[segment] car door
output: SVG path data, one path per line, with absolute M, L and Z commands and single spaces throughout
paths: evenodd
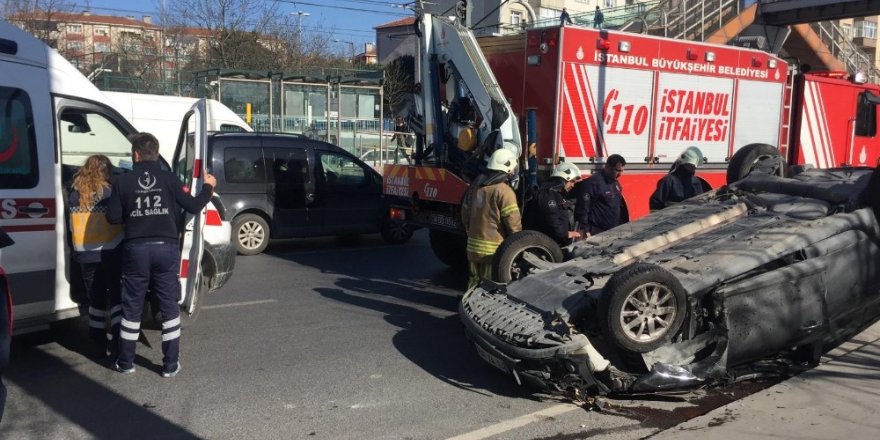
M 313 199 L 315 182 L 310 173 L 306 142 L 294 142 L 289 138 L 278 138 L 264 137 L 263 148 L 267 171 L 267 189 L 269 204 L 272 210 L 273 222 L 277 237 L 306 236 L 316 234 L 321 227 L 312 222 L 309 212 Z
M 319 220 L 324 233 L 329 235 L 338 234 L 374 232 L 378 230 L 380 217 L 381 189 L 376 173 L 358 159 L 342 152 L 315 148 L 315 200 L 309 212 L 310 217 Z
M 172 162 L 172 170 L 184 185 L 185 190 L 194 196 L 201 190 L 206 172 L 207 142 L 206 99 L 199 99 L 184 116 Z M 181 285 L 180 305 L 188 315 L 192 315 L 197 311 L 200 294 L 207 292 L 206 281 L 202 279 L 201 262 L 204 245 L 202 235 L 205 224 L 205 208 L 195 215 L 186 213 L 181 241 L 180 281 Z

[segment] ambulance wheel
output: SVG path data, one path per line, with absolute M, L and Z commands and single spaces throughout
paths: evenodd
M 759 162 L 765 159 L 782 156 L 777 148 L 771 145 L 757 143 L 745 145 L 734 154 L 729 163 L 727 169 L 727 183 L 731 184 L 744 178 L 753 170 Z M 775 170 L 774 175 L 784 177 L 784 161 L 783 165 Z
M 432 251 L 439 260 L 451 268 L 462 270 L 466 269 L 468 264 L 466 251 L 467 237 L 461 234 L 431 229 L 429 231 L 429 240 Z
M 563 262 L 563 253 L 558 244 L 545 234 L 532 230 L 523 230 L 509 236 L 503 241 L 494 254 L 491 267 L 493 280 L 502 283 L 508 283 L 524 277 L 535 267 L 524 258 L 528 254 L 541 260 L 552 262 Z
M 233 243 L 238 253 L 242 255 L 255 255 L 263 252 L 268 245 L 270 235 L 270 231 L 267 221 L 260 216 L 255 214 L 244 214 L 236 217 L 232 225 Z
M 685 319 L 687 308 L 687 296 L 683 287 L 676 277 L 660 266 L 646 263 L 637 263 L 626 267 L 615 273 L 603 288 L 599 303 L 599 315 L 605 335 L 617 346 L 631 353 L 644 353 L 654 350 L 667 343 L 680 329 Z
M 187 327 L 195 323 L 199 315 L 207 295 L 209 288 L 209 279 L 203 275 L 200 278 L 198 287 L 193 290 L 193 297 L 192 302 L 186 301 L 180 311 L 181 327 Z

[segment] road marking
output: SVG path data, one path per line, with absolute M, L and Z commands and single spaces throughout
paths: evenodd
M 546 409 L 505 421 L 467 433 L 447 439 L 448 440 L 479 440 L 491 437 L 532 423 L 537 422 L 575 410 L 582 408 L 580 406 L 572 404 L 561 404 Z
M 273 299 L 268 299 L 266 300 L 262 300 L 242 302 L 226 304 L 216 305 L 203 306 L 202 309 L 214 309 L 234 307 L 243 306 L 255 305 L 267 303 L 272 303 L 278 301 Z

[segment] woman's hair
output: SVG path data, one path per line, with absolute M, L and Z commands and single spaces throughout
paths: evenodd
M 91 206 L 100 200 L 103 190 L 110 187 L 109 177 L 112 165 L 108 157 L 101 155 L 91 155 L 86 160 L 84 164 L 77 172 L 74 176 L 73 187 L 79 194 L 79 208 L 85 208 Z

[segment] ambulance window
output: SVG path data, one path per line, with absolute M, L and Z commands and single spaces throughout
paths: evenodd
M 0 87 L 0 188 L 5 189 L 34 188 L 37 184 L 39 176 L 33 116 L 30 100 L 28 96 L 23 90 L 12 88 Z
M 63 165 L 81 166 L 89 155 L 102 154 L 107 156 L 115 167 L 131 168 L 131 145 L 126 135 L 113 121 L 102 114 L 89 110 L 74 108 L 67 108 L 62 111 L 60 121 L 61 160 Z
M 876 135 L 877 118 L 877 114 L 876 110 L 877 104 L 875 99 L 871 99 L 870 92 L 859 93 L 855 132 L 856 136 L 872 137 Z

